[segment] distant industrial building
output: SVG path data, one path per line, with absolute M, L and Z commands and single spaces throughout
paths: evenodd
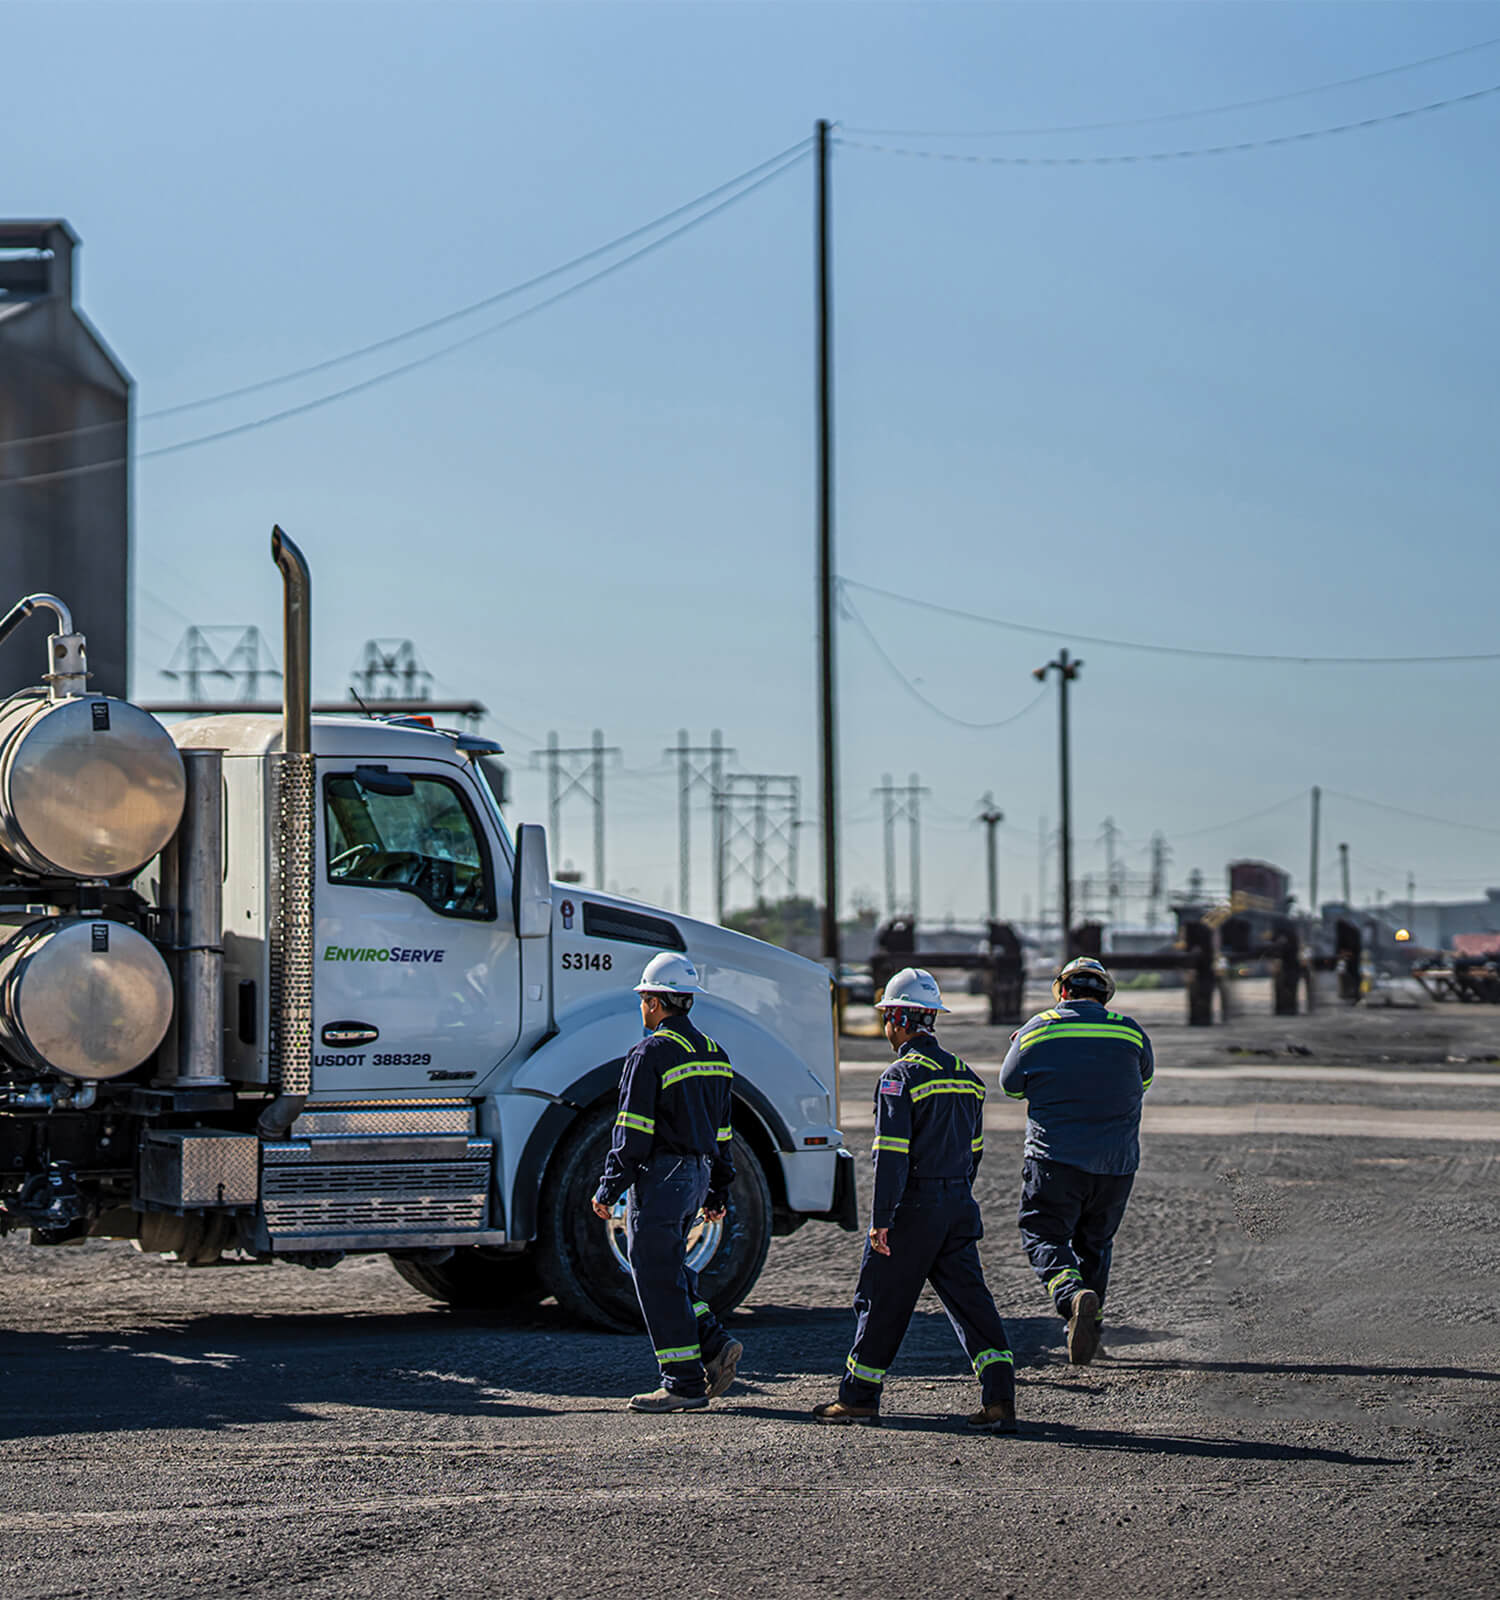
M 1383 920 L 1403 925 L 1411 933 L 1411 943 L 1420 948 L 1431 950 L 1456 949 L 1455 940 L 1461 936 L 1500 935 L 1500 888 L 1486 889 L 1484 900 L 1461 902 L 1393 902 L 1383 909 Z
M 75 267 L 79 238 L 64 220 L 0 221 L 0 615 L 25 593 L 52 592 L 65 600 L 88 640 L 92 688 L 118 696 L 127 693 L 132 378 L 75 304 Z M 46 661 L 42 642 L 29 626 L 0 647 L 0 695 L 37 681 Z

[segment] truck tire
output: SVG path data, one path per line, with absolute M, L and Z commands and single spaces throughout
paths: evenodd
M 610 1248 L 605 1227 L 590 1209 L 612 1136 L 616 1108 L 612 1104 L 581 1117 L 550 1165 L 539 1208 L 536 1260 L 541 1282 L 563 1308 L 582 1318 L 617 1331 L 634 1332 L 643 1326 L 632 1280 Z M 720 1244 L 699 1275 L 700 1294 L 722 1316 L 740 1304 L 758 1279 L 770 1245 L 773 1218 L 770 1189 L 759 1159 L 746 1141 L 737 1135 L 731 1149 L 736 1170 Z
M 537 1276 L 535 1258 L 529 1254 L 490 1252 L 481 1247 L 461 1247 L 446 1261 L 437 1264 L 392 1256 L 391 1263 L 400 1277 L 420 1293 L 458 1309 L 477 1310 L 499 1310 L 535 1305 L 546 1295 Z

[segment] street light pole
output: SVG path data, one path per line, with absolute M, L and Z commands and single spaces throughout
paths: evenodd
M 1057 672 L 1059 685 L 1059 753 L 1061 818 L 1060 841 L 1060 879 L 1059 890 L 1062 932 L 1062 959 L 1065 963 L 1071 953 L 1072 921 L 1072 890 L 1071 867 L 1072 841 L 1069 709 L 1068 687 L 1084 664 L 1072 658 L 1064 647 L 1056 659 L 1033 671 L 1034 678 L 1044 682 L 1049 672 Z

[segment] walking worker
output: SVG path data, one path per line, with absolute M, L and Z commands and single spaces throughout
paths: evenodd
M 686 1240 L 701 1208 L 709 1222 L 723 1222 L 734 1172 L 731 1154 L 731 1064 L 725 1051 L 687 1020 L 694 997 L 702 988 L 696 966 L 683 954 L 661 951 L 648 962 L 637 987 L 646 1037 L 632 1048 L 624 1063 L 613 1139 L 593 1203 L 594 1214 L 608 1222 L 619 1199 L 629 1191 L 626 1213 L 627 1253 L 643 1317 L 660 1367 L 660 1388 L 631 1398 L 629 1409 L 656 1413 L 703 1409 L 732 1385 L 744 1347 L 728 1335 L 699 1295 L 697 1274 L 686 1263 Z
M 1116 986 L 1101 962 L 1082 956 L 1066 964 L 1052 983 L 1057 1006 L 1032 1017 L 1013 1037 L 999 1077 L 1005 1094 L 1028 1101 L 1019 1225 L 1028 1259 L 1067 1325 L 1068 1358 L 1075 1364 L 1088 1364 L 1099 1350 L 1114 1238 L 1123 1219 L 1139 1161 L 1139 1128 L 1143 1098 L 1154 1074 L 1153 1050 L 1145 1030 L 1128 1016 L 1106 1009 Z
M 891 978 L 880 1001 L 885 1035 L 898 1058 L 880 1077 L 875 1094 L 874 1191 L 871 1221 L 855 1295 L 856 1335 L 836 1399 L 814 1409 L 819 1422 L 877 1424 L 884 1378 L 897 1353 L 925 1280 L 937 1293 L 981 1383 L 981 1408 L 966 1419 L 974 1429 L 997 1433 L 1016 1432 L 1013 1360 L 1005 1330 L 984 1278 L 976 1244 L 984 1231 L 971 1187 L 982 1156 L 984 1085 L 974 1072 L 936 1042 L 936 1014 L 947 1011 L 937 984 L 928 971 L 908 967 Z

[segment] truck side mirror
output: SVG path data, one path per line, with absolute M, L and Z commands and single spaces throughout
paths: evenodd
M 514 906 L 517 935 L 522 940 L 547 937 L 551 930 L 553 906 L 545 829 L 540 824 L 524 823 L 516 831 L 516 859 L 513 886 Z

